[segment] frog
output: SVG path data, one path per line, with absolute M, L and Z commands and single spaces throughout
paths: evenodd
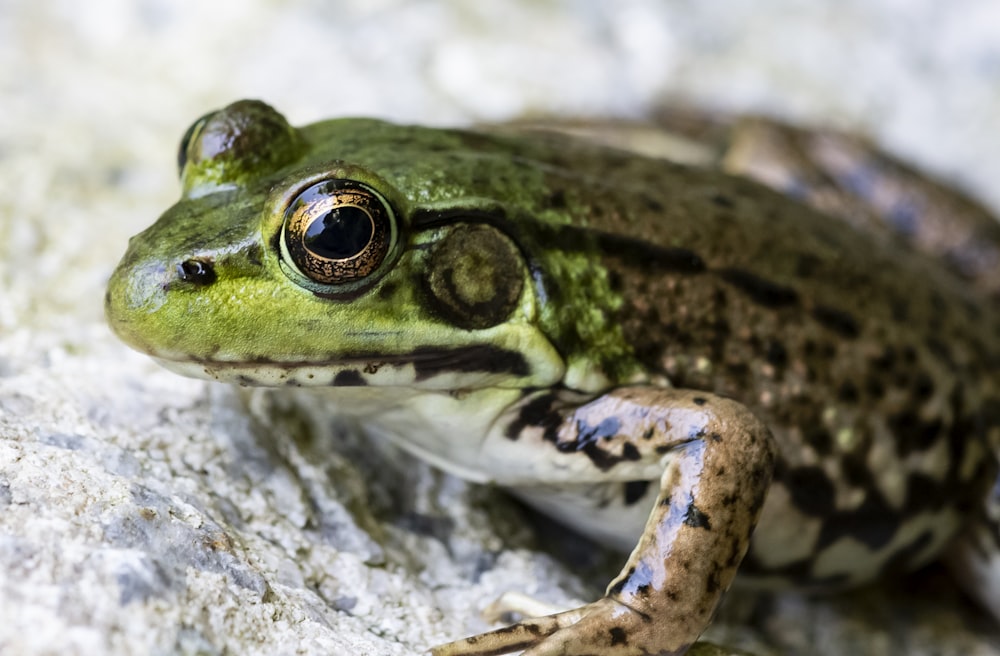
M 697 643 L 733 583 L 824 592 L 846 589 L 953 554 L 957 576 L 1000 619 L 997 460 L 1000 437 L 999 227 L 986 209 L 854 138 L 752 118 L 736 120 L 667 113 L 640 130 L 625 123 L 581 130 L 579 125 L 514 123 L 451 129 L 404 125 L 368 118 L 331 119 L 296 128 L 265 102 L 245 99 L 195 120 L 182 139 L 177 158 L 183 197 L 133 239 L 107 284 L 107 322 L 122 341 L 179 374 L 241 386 L 292 388 L 319 396 L 332 415 L 355 418 L 373 438 L 389 440 L 446 472 L 505 489 L 544 516 L 629 556 L 601 599 L 430 648 L 433 656 L 468 656 L 522 652 L 528 656 L 685 654 Z M 672 147 L 648 152 L 651 135 L 669 130 Z

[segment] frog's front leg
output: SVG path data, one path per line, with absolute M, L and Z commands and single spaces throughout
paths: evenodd
M 561 407 L 557 396 L 541 394 L 523 404 L 519 415 L 538 419 L 511 440 L 539 440 L 540 458 L 550 461 L 550 483 L 627 480 L 647 466 L 661 467 L 660 490 L 641 537 L 619 576 L 609 584 L 604 597 L 581 608 L 541 618 L 529 619 L 495 631 L 437 647 L 430 652 L 435 656 L 479 656 L 503 654 L 525 649 L 524 656 L 623 656 L 684 654 L 710 622 L 745 553 L 769 486 L 775 460 L 775 445 L 768 429 L 744 405 L 707 393 L 651 387 L 623 387 L 578 407 Z

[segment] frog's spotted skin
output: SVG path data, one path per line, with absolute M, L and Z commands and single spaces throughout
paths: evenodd
M 248 385 L 311 387 L 328 399 L 332 412 L 347 413 L 440 467 L 477 481 L 494 481 L 572 527 L 633 553 L 602 599 L 578 609 L 437 647 L 436 656 L 523 652 L 530 656 L 684 654 L 704 629 L 738 569 L 743 581 L 832 590 L 926 563 L 962 528 L 970 538 L 953 552 L 985 603 L 997 613 L 998 534 L 987 492 L 995 477 L 1000 425 L 996 371 L 1000 361 L 996 227 L 987 214 L 939 188 L 922 196 L 906 170 L 874 155 L 860 177 L 834 148 L 809 153 L 807 132 L 701 126 L 703 161 L 760 178 L 825 211 L 852 217 L 847 224 L 750 181 L 705 167 L 684 167 L 561 135 L 505 126 L 473 133 L 398 126 L 370 120 L 338 120 L 295 129 L 265 104 L 245 101 L 198 120 L 186 136 L 179 157 L 185 196 L 152 227 L 135 237 L 109 285 L 106 313 L 121 338 L 181 373 Z M 820 171 L 784 167 L 783 148 Z

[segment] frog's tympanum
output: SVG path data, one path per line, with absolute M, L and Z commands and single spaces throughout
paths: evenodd
M 468 131 L 402 126 L 366 119 L 329 120 L 297 129 L 264 103 L 244 100 L 198 120 L 183 138 L 179 158 L 184 197 L 134 239 L 108 285 L 108 320 L 123 341 L 183 374 L 244 385 L 310 387 L 329 398 L 331 412 L 358 417 L 366 427 L 460 477 L 500 485 L 565 525 L 632 554 L 602 598 L 583 607 L 436 647 L 436 656 L 501 654 L 523 650 L 531 656 L 684 654 L 704 630 L 738 571 L 741 581 L 823 590 L 848 587 L 929 562 L 960 534 L 966 539 L 950 551 L 973 591 L 999 616 L 996 501 L 990 501 L 1000 430 L 1000 229 L 981 208 L 848 137 L 782 127 L 762 120 L 704 123 L 681 119 L 686 165 L 534 126 L 499 126 Z M 653 137 L 621 126 L 633 142 Z

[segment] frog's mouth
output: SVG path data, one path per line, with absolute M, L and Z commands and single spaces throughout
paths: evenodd
M 186 376 L 213 380 L 245 386 L 293 387 L 405 386 L 432 389 L 454 389 L 492 387 L 520 387 L 535 383 L 539 373 L 557 375 L 562 372 L 535 372 L 521 353 L 492 345 L 468 345 L 454 348 L 420 347 L 403 354 L 352 354 L 321 361 L 276 361 L 261 357 L 248 361 L 213 359 L 171 359 L 153 356 L 155 360 L 167 369 Z

